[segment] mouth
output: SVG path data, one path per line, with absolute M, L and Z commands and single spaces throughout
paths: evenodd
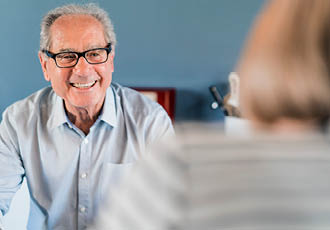
M 91 81 L 93 82 L 85 83 L 70 83 L 70 85 L 76 88 L 81 89 L 87 89 L 93 87 L 97 81 Z

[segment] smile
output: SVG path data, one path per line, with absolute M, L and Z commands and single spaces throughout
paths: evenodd
M 74 87 L 82 89 L 91 88 L 89 87 L 95 86 L 93 85 L 97 82 L 95 81 L 88 83 L 70 83 L 70 85 L 72 85 Z

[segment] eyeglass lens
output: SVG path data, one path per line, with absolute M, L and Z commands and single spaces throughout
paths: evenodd
M 75 66 L 78 61 L 78 54 L 73 52 L 67 52 L 63 53 L 60 53 L 56 55 L 56 62 L 58 66 L 62 67 Z M 108 56 L 107 53 L 107 51 L 103 49 L 96 49 L 94 50 L 93 50 L 86 52 L 84 56 L 89 63 L 91 64 L 95 64 L 102 63 L 106 61 Z

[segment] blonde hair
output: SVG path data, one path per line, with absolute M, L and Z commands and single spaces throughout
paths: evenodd
M 273 0 L 268 3 L 258 18 L 248 40 L 237 69 L 241 81 L 240 88 L 240 99 L 243 116 L 252 117 L 266 124 L 270 124 L 282 118 L 305 120 L 314 120 L 321 123 L 328 119 L 330 112 L 330 0 Z

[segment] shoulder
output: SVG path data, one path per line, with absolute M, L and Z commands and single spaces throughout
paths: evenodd
M 51 87 L 47 87 L 42 89 L 41 89 L 25 98 L 16 102 L 11 105 L 4 111 L 3 116 L 8 116 L 13 119 L 18 120 L 26 120 L 31 118 L 32 117 L 37 117 L 41 110 L 49 106 L 53 103 L 51 102 L 54 98 L 55 94 Z
M 135 90 L 131 89 L 132 88 L 122 86 L 117 83 L 112 83 L 112 89 L 114 90 L 115 94 L 118 98 L 123 109 L 128 112 L 132 112 L 135 116 L 145 116 L 156 113 L 166 113 L 162 107 L 157 103 L 140 93 Z
M 142 94 L 134 90 L 127 87 L 120 86 L 119 84 L 113 83 L 111 87 L 114 90 L 117 103 L 117 107 L 121 112 L 124 119 L 126 125 L 133 125 L 135 130 L 139 130 L 143 135 L 147 143 L 151 143 L 160 138 L 163 137 L 174 134 L 172 123 L 167 113 L 162 106 L 148 98 Z

